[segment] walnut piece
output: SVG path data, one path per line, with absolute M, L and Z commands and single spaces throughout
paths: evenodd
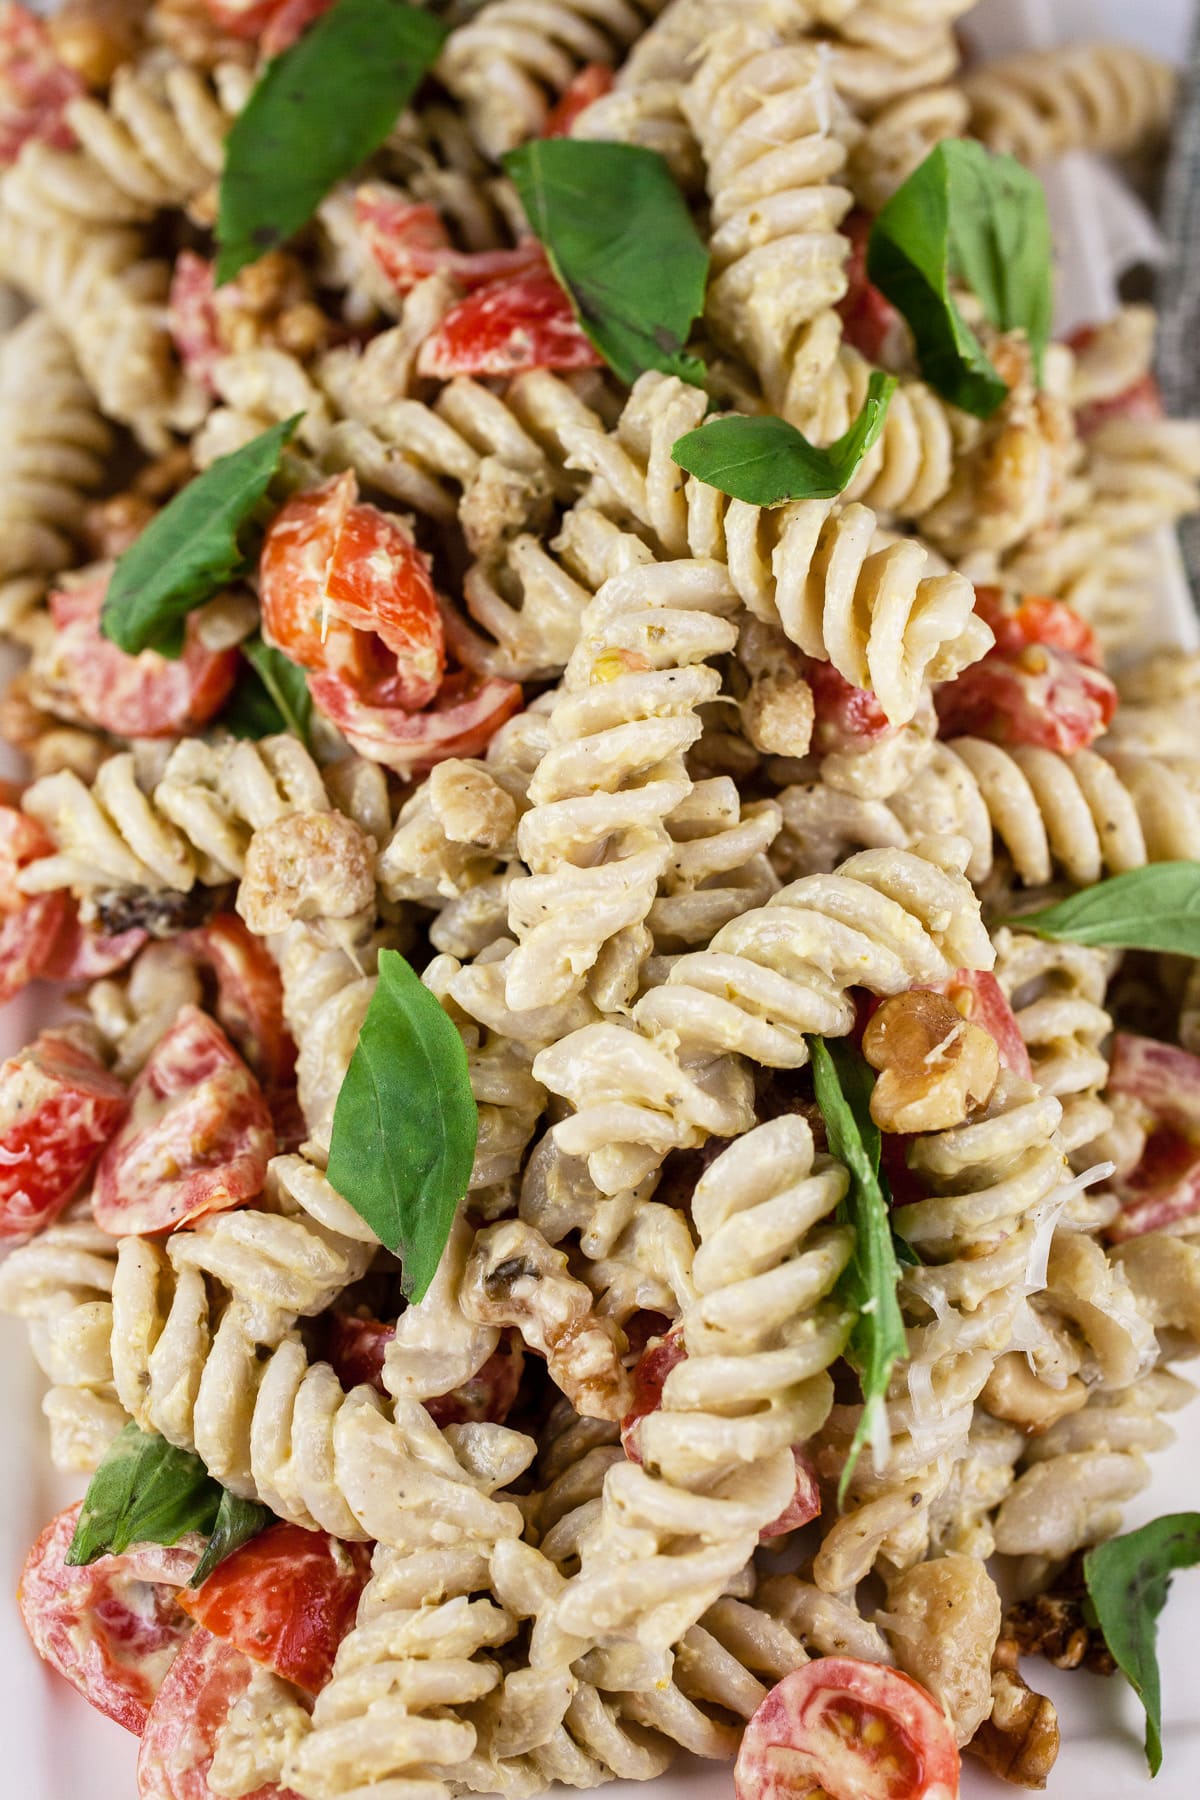
M 1115 1671 L 1116 1664 L 1099 1627 L 1088 1623 L 1084 1608 L 1086 1593 L 1082 1567 L 1082 1553 L 1076 1554 L 1056 1578 L 1052 1589 L 1013 1606 L 1005 1616 L 1001 1645 L 1008 1661 L 1015 1663 L 1016 1655 L 1042 1655 L 1055 1666 L 1064 1669 L 1083 1667 L 1097 1674 L 1110 1675 Z
M 1051 1700 L 1031 1690 L 1017 1671 L 999 1667 L 992 1676 L 992 1715 L 979 1727 L 968 1750 L 1003 1780 L 1028 1788 L 1043 1789 L 1059 1752 L 1060 1738 L 1056 1711 Z
M 1060 1419 L 1082 1408 L 1087 1401 L 1087 1389 L 1076 1376 L 1069 1377 L 1062 1387 L 1054 1388 L 1039 1380 L 1022 1353 L 1010 1352 L 999 1358 L 981 1396 L 984 1406 L 993 1417 L 1018 1425 L 1029 1435 L 1041 1435 Z
M 871 1116 L 883 1131 L 909 1133 L 946 1129 L 963 1123 L 973 1106 L 986 1100 L 999 1074 L 999 1053 L 994 1038 L 980 1027 L 964 1020 L 947 996 L 914 989 L 886 1000 L 868 1024 L 863 1040 L 863 1054 L 880 1075 L 871 1097 Z
M 252 932 L 262 936 L 278 932 L 295 920 L 348 919 L 375 903 L 375 841 L 350 819 L 333 811 L 297 813 L 256 830 L 247 848 L 244 873 L 235 906 Z

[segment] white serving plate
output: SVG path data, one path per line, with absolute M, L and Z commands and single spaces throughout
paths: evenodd
M 1082 1673 L 1062 1674 L 1037 1661 L 1029 1669 L 1035 1684 L 1052 1695 L 1059 1712 L 1064 1747 L 1049 1785 L 1049 1800 L 1123 1800 L 1153 1793 L 1156 1800 L 1196 1800 L 1200 1793 L 1200 1699 L 1194 1672 L 1200 1619 L 1200 1573 L 1181 1577 L 1160 1629 L 1167 1763 L 1152 1785 L 1143 1761 L 1141 1710 L 1127 1684 Z M 136 1742 L 95 1712 L 37 1658 L 26 1638 L 14 1603 L 0 1599 L 0 1800 L 136 1800 Z M 1058 228 L 1061 327 L 1110 314 L 1122 265 L 1154 252 L 1154 228 L 1106 168 L 1075 157 L 1054 174 L 1049 193 Z M 49 1468 L 40 1402 L 43 1383 L 31 1360 L 22 1323 L 0 1317 L 0 1366 L 6 1371 L 4 1416 L 0 1424 L 0 1589 L 11 1595 L 27 1548 L 54 1512 L 80 1495 L 84 1483 L 57 1476 Z M 1192 10 L 1188 0 L 986 0 L 968 17 L 972 39 L 991 55 L 1044 46 L 1076 37 L 1132 38 L 1157 52 L 1183 60 Z M 1127 1512 L 1130 1525 L 1196 1505 L 1200 1497 L 1200 1410 L 1195 1405 L 1175 1421 L 1180 1436 L 1172 1448 L 1154 1460 L 1154 1484 Z M 1175 542 L 1164 536 L 1159 604 L 1147 622 L 1146 643 L 1200 647 L 1200 631 Z M 672 1774 L 635 1789 L 641 1800 L 725 1800 L 733 1793 L 730 1769 L 688 1761 Z M 32 989 L 0 1011 L 0 1057 L 8 1056 L 32 1038 L 49 997 Z M 1018 1793 L 966 1759 L 962 1800 L 995 1800 Z M 615 1797 L 624 1783 L 605 1789 Z

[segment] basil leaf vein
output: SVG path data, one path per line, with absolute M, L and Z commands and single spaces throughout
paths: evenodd
M 239 646 L 244 663 L 231 696 L 218 720 L 233 736 L 256 739 L 289 731 L 308 747 L 312 705 L 305 671 L 256 633 Z
M 1001 330 L 1023 329 L 1030 344 L 1038 374 L 1051 327 L 1053 300 L 1051 233 L 1044 192 L 1036 178 L 1012 157 L 993 155 L 971 140 L 949 140 L 937 146 L 879 213 L 872 228 L 867 255 L 867 275 L 901 313 L 912 331 L 922 375 L 946 400 L 975 415 L 986 418 L 1003 402 L 1008 389 L 951 297 L 951 286 L 956 279 L 974 291 L 991 323 Z
M 433 1279 L 471 1173 L 478 1130 L 478 1113 L 471 1087 L 467 1057 L 459 1033 L 441 1006 L 398 951 L 380 952 L 377 985 L 335 1107 L 328 1171 L 329 1181 L 403 1263 L 402 1290 L 414 1303 L 423 1297 Z
M 202 1563 L 206 1573 L 233 1549 L 263 1528 L 273 1516 L 266 1507 L 234 1498 L 209 1474 L 200 1458 L 130 1423 L 117 1435 L 91 1479 L 66 1558 L 68 1566 L 89 1564 L 104 1554 L 121 1554 L 137 1543 L 173 1544 L 192 1531 L 211 1538 Z
M 1157 1657 L 1157 1623 L 1169 1594 L 1171 1573 L 1200 1563 L 1200 1512 L 1170 1514 L 1088 1550 L 1083 1560 L 1084 1577 L 1091 1605 L 1112 1656 L 1143 1704 L 1146 1713 L 1145 1754 L 1151 1774 L 1156 1775 L 1163 1761 L 1161 1683 Z
M 1155 863 L 1114 876 L 1049 907 L 1003 921 L 1013 929 L 1031 932 L 1041 937 L 1093 946 L 1128 948 L 1200 957 L 1200 861 L 1180 861 Z
M 341 0 L 268 66 L 228 135 L 218 208 L 216 280 L 219 286 L 305 225 L 326 193 L 379 148 L 438 55 L 450 26 L 428 11 L 397 0 Z
M 900 1267 L 891 1229 L 888 1196 L 880 1170 L 881 1137 L 868 1109 L 874 1080 L 866 1061 L 843 1041 L 809 1037 L 817 1103 L 824 1118 L 830 1152 L 846 1165 L 852 1179 L 838 1216 L 855 1227 L 855 1248 L 834 1292 L 856 1313 L 846 1353 L 859 1375 L 865 1405 L 839 1481 L 838 1500 L 841 1506 L 863 1444 L 880 1442 L 886 1396 L 894 1365 L 907 1355 L 907 1337 L 897 1295 Z
M 102 608 L 101 633 L 131 655 L 151 648 L 165 655 L 178 655 L 182 649 L 185 617 L 246 569 L 246 558 L 238 538 L 265 497 L 285 447 L 303 416 L 299 414 L 262 432 L 239 450 L 218 459 L 177 493 L 117 561 Z
M 631 386 L 643 372 L 653 368 L 703 386 L 704 363 L 683 353 L 691 327 L 703 308 L 709 256 L 664 159 L 652 150 L 624 144 L 564 138 L 532 141 L 505 155 L 503 164 L 516 186 L 532 228 L 546 250 L 555 274 L 569 296 L 584 333 L 621 379 Z
M 858 417 L 844 435 L 825 449 L 813 445 L 794 427 L 779 417 L 732 416 L 713 420 L 677 439 L 672 449 L 673 460 L 687 472 L 729 496 L 764 508 L 802 498 L 831 499 L 842 493 L 881 434 L 897 379 L 874 370 L 869 377 L 868 393 Z

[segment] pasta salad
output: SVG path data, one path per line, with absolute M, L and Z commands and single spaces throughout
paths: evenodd
M 1054 1787 L 1059 1725 L 1032 1658 L 1128 1680 L 1144 1705 L 1150 1773 L 1164 1758 L 1155 1631 L 1173 1572 L 1200 1562 L 1200 1513 L 1121 1528 L 1193 1387 L 1179 1369 L 1200 1342 L 1200 655 L 1146 648 L 1159 531 L 1200 508 L 1200 423 L 1164 417 L 1148 305 L 1053 336 L 1053 239 L 1038 171 L 1075 148 L 1154 166 L 1171 123 L 1174 71 L 1124 44 L 978 61 L 966 0 L 70 0 L 48 20 L 0 7 L 0 274 L 21 308 L 0 349 L 0 632 L 22 663 L 0 698 L 0 731 L 27 771 L 0 794 L 0 1000 L 46 982 L 45 1027 L 0 1069 L 0 1308 L 27 1321 L 55 1463 L 87 1489 L 30 1548 L 17 1599 L 35 1650 L 98 1709 L 137 1737 L 140 1800 L 434 1800 L 658 1777 L 680 1753 L 731 1762 L 736 1800 L 953 1800 L 965 1756 L 1019 1787 Z

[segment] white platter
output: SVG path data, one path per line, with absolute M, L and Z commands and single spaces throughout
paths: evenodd
M 1036 1665 L 1036 1684 L 1052 1694 L 1059 1711 L 1064 1746 L 1048 1789 L 1050 1800 L 1130 1800 L 1143 1793 L 1158 1800 L 1196 1800 L 1200 1793 L 1200 1688 L 1196 1680 L 1196 1640 L 1200 1629 L 1200 1573 L 1180 1577 L 1160 1632 L 1166 1747 L 1166 1768 L 1152 1785 L 1141 1754 L 1141 1711 L 1125 1683 Z M 26 1640 L 14 1603 L 0 1598 L 0 1800 L 136 1800 L 136 1742 L 94 1711 L 39 1661 Z M 1060 323 L 1064 328 L 1111 312 L 1120 267 L 1153 248 L 1153 228 L 1107 170 L 1085 159 L 1070 159 L 1049 184 L 1060 262 Z M 40 1403 L 42 1387 L 19 1322 L 0 1318 L 0 1366 L 5 1373 L 0 1435 L 0 1591 L 11 1595 L 27 1548 L 50 1517 L 82 1491 L 82 1483 L 57 1478 L 48 1467 Z M 1193 7 L 1187 0 L 986 0 L 968 17 L 972 40 L 993 55 L 1077 38 L 1112 35 L 1182 61 Z M 1194 1405 L 1176 1421 L 1178 1442 L 1154 1461 L 1154 1484 L 1129 1510 L 1129 1524 L 1196 1506 L 1200 1495 L 1200 1406 Z M 1200 647 L 1200 630 L 1173 539 L 1164 538 L 1158 604 L 1147 622 L 1146 643 Z M 629 1789 L 643 1800 L 725 1800 L 733 1793 L 729 1768 L 690 1763 L 657 1782 Z M 45 1012 L 45 997 L 33 990 L 0 1011 L 0 1058 L 27 1043 Z M 1020 1792 L 983 1773 L 967 1759 L 962 1800 L 997 1800 Z M 617 1800 L 621 1783 L 605 1789 Z

